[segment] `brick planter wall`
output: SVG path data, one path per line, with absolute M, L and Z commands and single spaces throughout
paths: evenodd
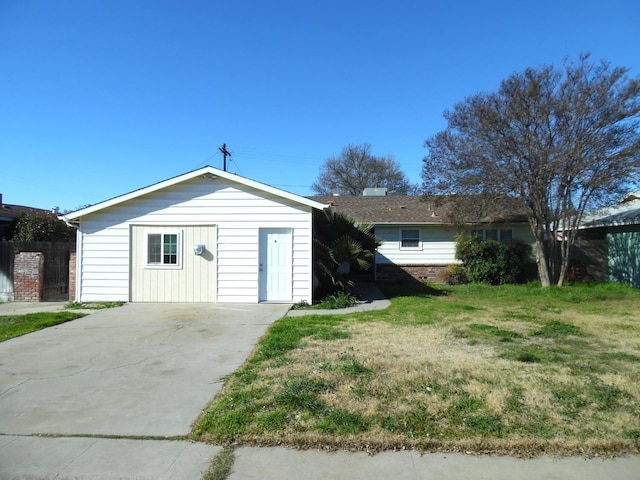
M 44 255 L 40 252 L 22 252 L 15 255 L 14 272 L 14 301 L 19 302 L 38 302 L 42 300 L 43 293 L 44 265 Z
M 386 264 L 378 264 L 376 267 L 376 280 L 386 282 L 412 282 L 416 280 L 423 282 L 426 281 L 439 284 L 443 283 L 440 273 L 446 269 L 447 265 L 408 265 Z

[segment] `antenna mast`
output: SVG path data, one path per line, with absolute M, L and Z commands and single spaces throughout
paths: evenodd
M 226 173 L 227 169 L 227 156 L 231 157 L 231 153 L 227 150 L 226 145 L 226 143 L 221 146 L 223 147 L 219 147 L 219 151 L 223 154 L 223 169 Z

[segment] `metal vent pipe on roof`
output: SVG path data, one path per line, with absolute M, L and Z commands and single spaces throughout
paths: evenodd
M 375 188 L 365 188 L 362 195 L 365 196 L 386 196 L 387 194 L 387 188 L 383 187 L 379 187 Z

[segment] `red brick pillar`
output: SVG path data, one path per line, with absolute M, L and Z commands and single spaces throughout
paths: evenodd
M 15 255 L 14 272 L 14 301 L 19 302 L 38 302 L 42 300 L 43 289 L 44 261 L 44 254 L 40 252 L 22 252 Z
M 76 252 L 71 250 L 69 261 L 69 301 L 72 302 L 76 300 Z

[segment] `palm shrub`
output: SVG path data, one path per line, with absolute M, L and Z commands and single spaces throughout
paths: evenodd
M 517 283 L 524 278 L 531 251 L 531 247 L 523 241 L 516 239 L 501 242 L 494 240 L 483 240 L 477 236 L 467 236 L 461 235 L 456 240 L 456 258 L 462 261 L 469 280 L 473 282 L 487 283 L 493 285 Z
M 380 244 L 373 233 L 373 226 L 366 224 L 360 224 L 345 214 L 331 211 L 328 215 L 316 213 L 314 217 L 313 243 L 314 247 L 314 268 L 316 287 L 316 297 L 321 298 L 339 292 L 348 292 L 353 284 L 347 279 L 347 274 L 352 271 L 364 271 L 370 267 L 374 256 L 374 251 Z

